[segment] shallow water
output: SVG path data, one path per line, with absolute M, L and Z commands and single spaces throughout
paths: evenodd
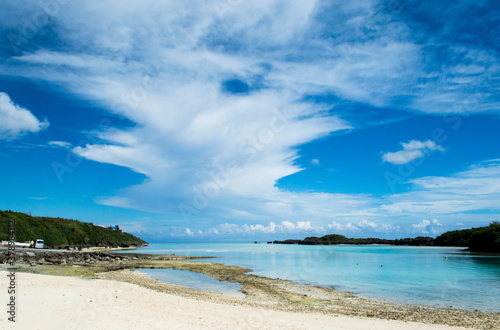
M 145 274 L 149 277 L 173 284 L 179 285 L 193 289 L 229 294 L 241 297 L 245 297 L 244 293 L 238 292 L 241 288 L 240 284 L 224 281 L 219 281 L 207 275 L 185 270 L 163 269 L 141 269 L 140 272 Z
M 135 251 L 142 253 L 174 253 L 178 255 L 209 256 L 222 256 L 212 261 L 250 268 L 256 274 L 269 277 L 286 279 L 302 283 L 325 286 L 332 286 L 340 290 L 350 291 L 362 296 L 405 303 L 433 306 L 463 308 L 467 309 L 500 312 L 500 256 L 474 255 L 464 251 L 463 248 L 443 247 L 416 247 L 375 245 L 361 246 L 344 245 L 324 246 L 285 245 L 242 243 L 155 243 Z

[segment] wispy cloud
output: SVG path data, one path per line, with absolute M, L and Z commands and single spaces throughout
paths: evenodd
M 409 192 L 405 193 L 390 195 L 385 200 L 386 204 L 382 205 L 382 209 L 394 215 L 409 214 L 452 214 L 462 212 L 482 210 L 500 210 L 498 202 L 500 199 L 500 160 L 492 160 L 483 162 L 473 166 L 466 171 L 460 172 L 447 177 L 425 177 L 409 181 L 413 186 L 413 190 Z
M 70 149 L 72 145 L 71 143 L 62 141 L 51 141 L 47 144 L 50 146 L 57 148 Z
M 415 190 L 405 194 L 377 197 L 361 194 L 343 194 L 282 191 L 274 185 L 279 179 L 304 170 L 295 162 L 299 156 L 297 147 L 339 131 L 353 128 L 353 124 L 329 110 L 337 104 L 317 104 L 308 95 L 334 95 L 348 102 L 360 102 L 375 107 L 395 107 L 408 111 L 438 114 L 449 112 L 472 113 L 499 110 L 498 92 L 490 83 L 500 69 L 493 50 L 423 37 L 407 21 L 401 10 L 412 10 L 401 3 L 395 11 L 380 1 L 239 1 L 228 7 L 221 2 L 143 1 L 139 2 L 103 0 L 96 2 L 72 2 L 59 8 L 44 42 L 0 64 L 0 73 L 25 77 L 61 87 L 74 96 L 91 102 L 134 123 L 133 128 L 116 128 L 102 133 L 98 142 L 74 147 L 73 152 L 88 160 L 126 167 L 145 176 L 144 182 L 124 189 L 111 196 L 102 196 L 96 199 L 99 204 L 163 213 L 181 219 L 191 226 L 178 234 L 196 235 L 205 222 L 215 218 L 230 223 L 236 217 L 240 223 L 268 223 L 269 219 L 284 219 L 274 228 L 307 230 L 331 225 L 342 230 L 398 230 L 377 223 L 376 218 L 412 213 L 440 214 L 497 207 L 497 166 L 482 164 L 478 167 L 451 177 L 423 178 L 411 181 Z M 394 164 L 406 164 L 430 152 L 445 150 L 432 141 L 413 141 L 402 144 L 403 150 L 385 153 L 382 160 Z M 44 129 L 49 123 L 39 121 L 26 110 L 14 105 L 4 93 L 2 111 L 24 118 L 3 131 L 12 136 Z M 21 18 L 38 3 L 21 5 L 12 3 L 9 7 L 12 17 Z M 5 29 L 15 29 L 21 19 L 5 18 Z M 66 142 L 53 141 L 52 146 L 70 148 Z M 232 83 L 243 88 L 235 94 L 228 87 Z M 253 231 L 271 230 L 269 225 L 262 225 Z M 469 191 L 483 192 L 481 200 Z M 331 224 L 332 216 L 339 221 Z
M 424 141 L 411 140 L 410 142 L 406 143 L 402 142 L 400 143 L 403 148 L 404 149 L 396 152 L 388 152 L 382 155 L 382 159 L 386 162 L 398 165 L 405 164 L 409 163 L 414 160 L 425 156 L 425 155 L 435 151 L 439 151 L 443 152 L 445 149 L 441 146 L 430 140 Z

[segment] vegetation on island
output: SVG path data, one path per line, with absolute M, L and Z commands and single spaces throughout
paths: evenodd
M 467 246 L 471 251 L 480 252 L 500 252 L 500 222 L 494 221 L 488 226 L 447 232 L 437 237 L 434 242 L 434 245 L 443 246 Z
M 68 219 L 44 217 L 35 217 L 23 213 L 10 211 L 0 211 L 0 240 L 9 240 L 9 223 L 15 220 L 15 240 L 19 242 L 28 242 L 37 239 L 43 239 L 46 247 L 52 248 L 77 247 L 88 247 L 92 246 L 111 247 L 127 247 L 131 245 L 139 246 L 148 245 L 145 241 L 133 235 L 120 230 L 119 226 L 106 228 L 88 223 Z
M 470 251 L 477 252 L 493 252 L 500 253 L 500 223 L 497 220 L 488 226 L 462 230 L 450 231 L 441 235 L 436 238 L 426 237 L 405 238 L 392 240 L 376 238 L 348 238 L 342 235 L 336 234 L 332 234 L 319 237 L 307 237 L 303 240 L 293 239 L 289 239 L 282 241 L 274 241 L 275 244 L 290 244 L 313 245 L 328 245 L 347 244 L 356 245 L 379 244 L 399 245 L 422 246 L 459 246 L 468 247 Z
M 277 244 L 290 244 L 313 245 L 336 245 L 340 244 L 361 245 L 377 244 L 400 245 L 405 245 L 428 246 L 433 245 L 433 238 L 427 237 L 406 238 L 393 240 L 376 238 L 348 238 L 342 235 L 336 234 L 331 234 L 320 237 L 308 237 L 302 240 L 292 239 L 281 241 L 273 241 Z

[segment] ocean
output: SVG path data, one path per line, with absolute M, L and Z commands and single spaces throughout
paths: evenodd
M 285 279 L 304 284 L 325 286 L 354 293 L 360 296 L 402 303 L 441 307 L 447 307 L 496 312 L 500 312 L 500 256 L 472 254 L 462 248 L 448 247 L 418 247 L 375 245 L 365 245 L 359 246 L 347 245 L 320 246 L 242 243 L 154 243 L 134 251 L 141 253 L 168 254 L 200 256 L 217 256 L 221 258 L 202 261 L 210 261 L 250 268 L 254 274 L 275 278 Z

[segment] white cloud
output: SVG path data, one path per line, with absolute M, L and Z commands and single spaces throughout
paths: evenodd
M 144 182 L 97 200 L 102 204 L 165 213 L 178 218 L 180 205 L 191 207 L 194 214 L 184 221 L 192 228 L 210 218 L 228 222 L 237 217 L 240 223 L 268 223 L 269 219 L 288 219 L 280 224 L 238 226 L 239 230 L 270 233 L 282 230 L 321 230 L 319 222 L 330 229 L 390 231 L 399 229 L 377 222 L 385 216 L 394 221 L 407 214 L 423 217 L 484 208 L 498 209 L 498 172 L 485 166 L 448 178 L 423 178 L 411 181 L 415 190 L 405 194 L 377 197 L 360 194 L 300 193 L 279 190 L 275 185 L 278 180 L 302 170 L 297 164 L 297 147 L 340 130 L 352 128 L 351 124 L 329 111 L 334 104 L 323 105 L 304 101 L 308 96 L 328 93 L 352 102 L 361 102 L 374 106 L 392 106 L 403 100 L 409 109 L 432 113 L 452 112 L 471 113 L 499 108 L 487 89 L 477 89 L 495 69 L 496 58 L 481 50 L 448 47 L 449 54 L 468 60 L 439 69 L 428 63 L 430 47 L 411 40 L 411 29 L 395 14 L 385 19 L 375 16 L 380 3 L 373 1 L 338 2 L 331 8 L 329 2 L 265 0 L 249 2 L 242 1 L 226 6 L 223 2 L 197 2 L 196 6 L 179 1 L 161 1 L 123 2 L 104 0 L 97 2 L 77 2 L 61 7 L 53 25 L 54 36 L 65 48 L 54 50 L 40 46 L 0 65 L 0 73 L 47 81 L 78 97 L 126 118 L 135 124 L 133 128 L 104 131 L 99 143 L 73 148 L 75 153 L 89 160 L 123 166 L 147 176 Z M 383 155 L 384 161 L 396 164 L 408 163 L 431 152 L 445 150 L 433 141 L 413 141 L 402 144 L 403 150 Z M 249 85 L 249 92 L 236 95 L 227 93 L 223 87 L 226 80 L 237 78 Z M 31 117 L 31 124 L 14 130 L 14 135 L 42 129 L 46 125 Z M 235 230 L 233 226 L 202 230 L 206 235 Z M 6 16 L 6 30 L 20 21 Z M 15 114 L 31 115 L 26 109 L 16 108 Z M 480 96 L 484 102 L 469 103 L 472 96 Z M 368 36 L 366 26 L 377 26 Z M 13 9 L 36 6 L 28 3 Z
M 287 221 L 283 221 L 281 225 L 285 230 L 291 231 L 295 229 L 295 225 L 291 222 Z
M 325 225 L 319 224 L 314 224 L 310 221 L 299 221 L 295 222 L 287 221 L 282 221 L 281 223 L 269 222 L 266 224 L 248 224 L 226 223 L 220 224 L 214 227 L 202 230 L 200 229 L 192 231 L 188 228 L 183 229 L 185 236 L 211 237 L 212 236 L 235 236 L 250 239 L 264 236 L 277 238 L 304 237 L 311 235 L 318 236 L 322 236 L 328 234 L 339 233 L 347 235 L 353 235 L 367 237 L 379 234 L 398 234 L 401 228 L 388 223 L 376 223 L 372 221 L 363 220 L 356 222 L 349 222 L 342 224 L 335 221 Z M 178 228 L 173 231 L 178 235 Z
M 279 224 L 270 221 L 267 225 L 261 224 L 242 224 L 226 223 L 218 225 L 214 228 L 209 229 L 205 232 L 217 233 L 217 235 L 246 234 L 244 235 L 272 234 L 287 234 L 298 233 L 303 234 L 312 233 L 321 234 L 325 232 L 324 228 L 321 226 L 313 227 L 310 221 L 299 221 L 295 223 L 288 221 L 283 221 Z
M 327 225 L 328 228 L 334 231 L 340 231 L 344 230 L 344 226 L 339 223 L 335 221 L 331 222 L 333 223 Z
M 310 221 L 299 221 L 296 226 L 297 230 L 302 230 L 306 231 L 312 229 Z
M 6 93 L 0 92 L 0 139 L 15 139 L 29 133 L 35 133 L 45 129 L 50 125 L 47 120 L 41 122 L 28 110 L 14 103 Z
M 421 222 L 417 224 L 413 224 L 412 226 L 417 232 L 424 233 L 429 233 L 427 230 L 431 223 L 429 220 L 422 220 Z
M 389 223 L 377 223 L 373 221 L 364 220 L 356 222 L 348 222 L 344 225 L 335 221 L 329 224 L 328 223 L 328 228 L 338 233 L 342 233 L 357 232 L 366 235 L 377 233 L 394 234 L 400 232 L 400 227 Z
M 432 223 L 437 226 L 444 226 L 440 223 L 439 223 L 437 219 L 433 219 Z
M 50 146 L 59 147 L 59 148 L 68 149 L 72 146 L 71 143 L 62 141 L 51 141 L 47 144 Z
M 349 222 L 345 225 L 345 229 L 349 231 L 359 231 L 360 229 L 354 224 Z
M 386 162 L 398 165 L 408 163 L 416 159 L 420 158 L 429 153 L 437 150 L 443 152 L 445 149 L 441 146 L 436 144 L 434 141 L 428 140 L 424 142 L 415 140 L 411 140 L 411 141 L 407 143 L 401 142 L 403 150 L 395 152 L 388 152 L 382 155 L 382 159 Z
M 456 214 L 462 212 L 484 210 L 493 210 L 500 211 L 500 206 L 497 201 L 500 200 L 500 159 L 482 162 L 472 167 L 465 171 L 457 173 L 448 177 L 425 177 L 409 181 L 413 186 L 412 191 L 388 196 L 384 199 L 381 209 L 387 212 L 387 215 L 400 216 L 407 214 L 420 215 L 433 215 Z
M 434 235 L 439 234 L 445 231 L 445 230 L 438 228 L 443 226 L 442 224 L 437 221 L 439 220 L 434 219 L 431 221 L 427 220 L 423 220 L 419 223 L 415 224 L 412 224 L 413 232 L 421 234 L 432 234 Z

